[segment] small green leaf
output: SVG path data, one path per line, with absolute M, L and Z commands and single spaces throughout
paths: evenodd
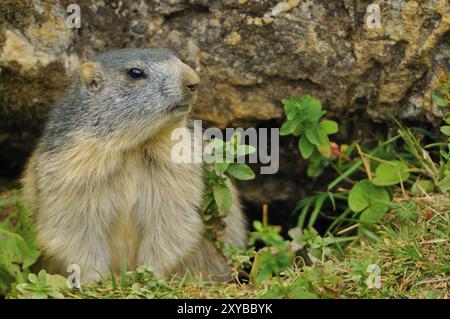
M 253 146 L 249 145 L 239 145 L 237 149 L 237 156 L 243 156 L 254 153 L 256 150 Z
M 319 100 L 312 97 L 313 96 L 306 95 L 302 97 L 300 101 L 301 105 L 307 108 L 318 110 L 321 110 L 322 106 Z
M 38 284 L 38 278 L 35 274 L 31 273 L 28 276 L 28 280 L 32 283 L 34 284 Z
M 56 274 L 52 275 L 48 274 L 47 277 L 47 281 L 48 285 L 59 290 L 63 290 L 66 291 L 70 289 L 67 283 L 67 279 L 64 276 Z
M 338 125 L 335 121 L 327 120 L 323 120 L 319 125 L 320 130 L 325 134 L 328 135 L 334 134 L 338 132 Z
M 288 100 L 283 100 L 282 102 L 284 105 L 284 109 L 286 116 L 288 120 L 292 120 L 295 116 L 297 112 L 297 109 L 295 105 Z
M 320 144 L 317 145 L 317 148 L 321 154 L 327 157 L 330 157 L 331 153 L 331 149 L 330 142 L 327 136 L 325 134 L 323 138 L 321 138 Z
M 314 145 L 310 143 L 306 137 L 305 136 L 301 136 L 299 140 L 299 149 L 303 158 L 306 159 L 310 157 L 314 150 Z
M 305 130 L 305 134 L 310 143 L 316 145 L 320 144 L 319 132 L 317 127 L 315 126 L 308 126 Z
M 214 149 L 222 149 L 225 143 L 223 140 L 216 138 L 212 139 L 208 144 L 209 145 Z
M 217 175 L 220 175 L 225 172 L 230 165 L 230 163 L 214 163 L 214 169 Z
M 323 144 L 329 146 L 329 139 L 327 135 L 324 131 L 323 132 L 320 126 L 317 129 L 319 140 L 320 144 Z
M 247 165 L 242 163 L 232 163 L 228 168 L 226 172 L 227 173 L 232 176 L 240 180 L 249 180 L 255 178 L 255 175 L 251 168 Z
M 435 104 L 442 107 L 447 106 L 449 103 L 449 101 L 436 95 L 433 95 L 432 98 Z
M 368 179 L 365 179 L 360 181 L 351 189 L 348 200 L 349 207 L 356 212 L 360 212 L 369 207 L 380 204 L 384 204 L 385 205 L 390 202 L 389 194 L 385 188 L 376 186 L 371 183 Z
M 449 136 L 450 136 L 450 126 L 442 126 L 440 129 L 440 130 L 444 135 Z
M 230 211 L 232 199 L 232 196 L 230 191 L 226 185 L 214 185 L 213 187 L 213 191 L 215 202 L 216 200 L 217 205 L 223 212 L 227 213 Z
M 372 184 L 379 186 L 390 186 L 395 185 L 408 179 L 409 177 L 408 166 L 404 163 L 400 161 L 392 161 L 388 162 L 384 162 L 380 164 L 377 168 L 375 172 L 375 176 L 372 180 Z
M 423 196 L 427 194 L 432 193 L 434 190 L 435 186 L 433 182 L 429 180 L 419 180 L 415 182 L 411 188 L 411 193 L 415 196 Z
M 322 110 L 322 106 L 319 100 L 316 99 L 308 95 L 307 95 L 303 97 L 302 98 L 300 102 L 302 106 L 302 113 L 304 116 L 303 118 L 309 122 L 316 125 L 317 121 L 327 112 Z
M 294 128 L 294 122 L 292 121 L 287 121 L 281 126 L 279 134 L 282 136 L 285 136 L 291 134 Z
M 372 224 L 376 223 L 381 220 L 383 216 L 384 216 L 388 209 L 388 206 L 384 204 L 376 204 L 374 205 L 369 207 L 362 212 L 359 219 L 361 223 L 366 224 Z
M 299 136 L 303 134 L 304 131 L 304 127 L 302 122 L 300 121 L 296 121 L 292 128 L 291 134 L 295 136 Z
M 288 104 L 298 109 L 301 104 L 299 99 L 295 96 L 293 96 L 289 99 L 284 99 L 281 101 L 284 106 L 287 104 Z
M 322 161 L 314 161 L 316 162 L 311 162 L 310 164 L 307 168 L 307 176 L 310 177 L 316 177 L 320 175 L 323 171 L 325 167 L 324 166 L 322 163 Z
M 38 279 L 40 283 L 45 284 L 46 284 L 47 280 L 47 275 L 45 270 L 43 268 L 38 274 Z

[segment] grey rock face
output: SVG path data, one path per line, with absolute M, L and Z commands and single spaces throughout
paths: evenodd
M 193 116 L 218 127 L 255 125 L 269 121 L 279 124 L 282 114 L 280 99 L 295 95 L 309 94 L 318 97 L 329 111 L 329 115 L 339 119 L 361 117 L 369 121 L 382 122 L 392 115 L 402 118 L 432 121 L 441 111 L 432 104 L 431 95 L 437 84 L 436 72 L 439 67 L 450 73 L 450 11 L 448 0 L 375 0 L 371 1 L 355 0 L 328 1 L 316 0 L 221 0 L 215 1 L 199 0 L 77 1 L 81 9 L 81 29 L 69 29 L 66 25 L 66 7 L 74 1 L 24 1 L 4 0 L 0 12 L 0 149 L 16 155 L 2 161 L 15 168 L 22 162 L 12 163 L 29 152 L 52 103 L 59 98 L 80 62 L 96 53 L 122 47 L 168 47 L 176 51 L 181 59 L 195 68 L 203 79 Z M 368 8 L 374 2 L 380 10 L 380 20 L 377 28 L 370 28 L 371 13 Z M 298 196 L 298 192 L 292 191 L 292 197 Z M 252 201 L 257 201 L 253 192 Z

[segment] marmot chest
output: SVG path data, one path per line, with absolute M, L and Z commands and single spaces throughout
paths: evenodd
M 184 241 L 186 236 L 193 233 L 200 228 L 201 224 L 197 209 L 201 201 L 203 186 L 200 167 L 193 164 L 183 164 L 154 162 L 144 157 L 135 156 L 124 159 L 123 165 L 105 186 L 110 189 L 111 196 L 110 200 L 115 202 L 116 210 L 109 229 L 111 260 L 118 271 L 121 267 L 120 263 L 126 255 L 128 269 L 134 269 L 137 265 L 139 260 L 138 251 L 145 235 L 155 238 L 154 244 L 162 246 L 166 244 L 162 241 Z M 166 238 L 158 234 L 165 234 L 171 238 Z

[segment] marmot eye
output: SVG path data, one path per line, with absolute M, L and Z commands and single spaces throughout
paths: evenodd
M 133 78 L 135 79 L 145 77 L 145 73 L 141 70 L 137 68 L 130 68 L 132 69 L 128 70 L 128 75 Z

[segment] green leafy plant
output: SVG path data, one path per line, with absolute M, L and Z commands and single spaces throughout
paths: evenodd
M 333 246 L 345 241 L 353 240 L 355 237 L 342 238 L 322 237 L 314 230 L 295 228 L 290 230 L 289 234 L 292 240 L 286 240 L 279 234 L 281 227 L 268 225 L 264 222 L 254 221 L 255 230 L 250 237 L 250 244 L 260 241 L 264 243 L 265 247 L 259 250 L 256 254 L 250 277 L 252 282 L 258 287 L 265 287 L 266 291 L 261 296 L 265 298 L 327 298 L 333 296 L 324 287 L 330 284 L 336 284 L 337 278 L 333 272 L 333 266 L 329 262 L 337 253 Z M 299 274 L 292 271 L 299 266 L 303 271 Z M 315 265 L 314 269 L 304 264 Z
M 293 250 L 296 251 L 296 254 L 302 256 L 307 264 L 311 265 L 316 264 L 323 264 L 333 256 L 336 256 L 340 254 L 341 250 L 340 244 L 346 242 L 353 240 L 357 237 L 354 236 L 337 238 L 330 235 L 324 237 L 320 236 L 316 230 L 312 228 L 306 229 L 297 228 L 290 229 L 288 233 L 292 239 L 291 244 Z
M 0 295 L 4 295 L 17 283 L 22 283 L 26 281 L 30 272 L 30 268 L 36 261 L 39 255 L 39 252 L 35 243 L 35 235 L 30 215 L 26 208 L 21 204 L 18 192 L 14 191 L 0 194 Z
M 45 270 L 41 270 L 37 275 L 30 273 L 28 276 L 29 283 L 22 283 L 17 285 L 17 290 L 20 292 L 19 297 L 22 298 L 45 299 L 51 298 L 54 299 L 60 299 L 64 298 L 63 292 L 69 290 L 66 280 L 63 276 L 57 275 L 51 275 L 47 274 Z
M 338 278 L 334 272 L 334 265 L 327 262 L 320 266 L 311 267 L 309 266 L 303 266 L 301 273 L 296 274 L 292 274 L 293 280 L 280 281 L 270 286 L 262 297 L 265 298 L 283 298 L 306 299 L 329 298 L 333 298 L 334 294 L 330 290 L 324 289 L 329 285 L 336 285 Z
M 446 151 L 441 151 L 441 157 L 445 160 L 440 165 L 433 160 L 427 149 L 412 130 L 404 127 L 394 119 L 399 128 L 398 134 L 370 149 L 355 141 L 349 145 L 343 144 L 339 146 L 335 143 L 330 141 L 328 135 L 338 132 L 338 125 L 331 121 L 321 119 L 325 114 L 319 101 L 309 96 L 298 98 L 294 97 L 283 101 L 287 121 L 281 127 L 280 134 L 299 136 L 299 147 L 302 157 L 311 161 L 307 172 L 309 176 L 316 176 L 322 172 L 325 167 L 330 166 L 335 170 L 338 176 L 328 185 L 327 192 L 321 192 L 301 200 L 295 210 L 299 212 L 298 226 L 312 228 L 320 215 L 333 220 L 327 232 L 339 232 L 346 229 L 344 225 L 352 229 L 356 226 L 361 229 L 360 234 L 370 234 L 369 228 L 380 221 L 392 206 L 391 195 L 396 191 L 409 189 L 411 193 L 421 193 L 433 191 L 437 185 L 443 192 L 450 190 L 450 181 L 447 164 L 450 157 Z M 337 217 L 323 214 L 323 208 L 330 205 L 333 210 L 341 209 L 342 211 Z M 448 84 L 441 91 L 442 98 L 447 98 Z M 444 134 L 450 131 L 449 126 L 444 126 L 441 130 Z M 440 105 L 449 104 L 439 100 Z
M 254 261 L 250 276 L 252 281 L 259 283 L 273 276 L 279 277 L 280 273 L 288 268 L 291 264 L 293 260 L 294 254 L 289 241 L 284 239 L 279 233 L 281 231 L 281 227 L 268 225 L 259 221 L 254 221 L 253 225 L 255 229 L 255 231 L 251 233 L 249 242 L 252 246 L 258 241 L 262 241 L 266 247 L 258 251 Z
M 375 176 L 371 181 L 374 185 L 381 186 L 392 186 L 405 181 L 409 178 L 410 175 L 408 170 L 408 166 L 404 162 L 398 161 L 387 161 L 379 164 L 375 172 Z
M 227 143 L 216 138 L 209 143 L 212 151 L 206 160 L 207 163 L 204 169 L 204 178 L 206 186 L 203 198 L 203 203 L 201 207 L 201 214 L 203 221 L 206 226 L 206 236 L 215 242 L 220 242 L 222 238 L 225 227 L 224 219 L 231 210 L 232 200 L 232 194 L 230 190 L 230 178 L 234 178 L 240 180 L 249 180 L 255 178 L 255 174 L 247 164 L 237 162 L 238 158 L 256 152 L 252 146 L 241 144 L 241 136 L 239 132 L 236 132 Z
M 288 100 L 282 100 L 287 119 L 280 129 L 280 136 L 293 135 L 299 137 L 298 146 L 302 157 L 306 159 L 310 159 L 310 164 L 307 171 L 308 176 L 318 176 L 327 165 L 326 159 L 332 155 L 332 149 L 329 136 L 338 132 L 338 124 L 330 120 L 321 120 L 326 113 L 322 108 L 320 101 L 310 96 L 306 95 L 301 98 L 292 97 Z
M 361 223 L 368 224 L 372 224 L 378 222 L 384 215 L 387 211 L 390 200 L 390 196 L 387 190 L 383 187 L 376 186 L 368 180 L 365 179 L 358 182 L 351 190 L 348 198 L 348 202 L 350 209 L 357 213 L 361 213 L 359 220 Z
M 231 273 L 232 277 L 239 281 L 239 276 L 241 276 L 245 279 L 249 278 L 251 274 L 247 273 L 247 269 L 251 268 L 252 264 L 251 260 L 254 255 L 254 247 L 244 248 L 232 246 L 223 246 L 223 253 L 226 258 L 229 265 L 231 269 Z

